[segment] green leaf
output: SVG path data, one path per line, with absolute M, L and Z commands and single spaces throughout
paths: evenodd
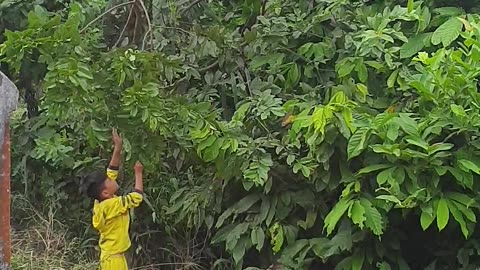
M 449 46 L 453 41 L 457 39 L 460 34 L 461 30 L 462 30 L 463 24 L 457 17 L 453 17 L 444 23 L 439 27 L 437 28 L 433 34 L 432 39 L 432 43 L 433 45 L 437 45 L 441 43 L 445 47 Z
M 315 131 L 319 131 L 323 135 L 325 131 L 325 128 L 332 118 L 333 116 L 333 112 L 331 108 L 331 106 L 325 106 L 323 107 L 320 106 L 316 107 L 312 115 L 312 121 L 315 128 Z
M 229 224 L 223 227 L 216 233 L 212 239 L 212 244 L 216 244 L 222 242 L 226 240 L 232 232 L 233 231 L 241 225 L 242 224 L 231 223 L 233 224 Z
M 251 194 L 243 198 L 234 205 L 223 212 L 221 216 L 219 217 L 215 226 L 217 228 L 221 227 L 224 223 L 224 221 L 228 218 L 233 214 L 243 213 L 252 207 L 253 205 L 254 204 L 260 200 L 260 195 L 258 194 Z
M 457 17 L 463 24 L 466 32 L 469 32 L 473 30 L 473 28 L 469 21 L 468 21 L 465 19 L 461 17 Z
M 450 201 L 448 201 L 448 207 L 454 218 L 460 226 L 462 232 L 466 240 L 468 237 L 469 233 L 467 225 L 464 218 L 462 214 L 458 209 L 455 204 Z
M 289 70 L 287 77 L 287 81 L 289 85 L 289 86 L 293 87 L 297 85 L 299 81 L 300 77 L 300 71 L 299 66 L 295 63 L 293 63 Z
M 361 97 L 361 102 L 365 102 L 368 95 L 369 94 L 367 86 L 361 83 L 358 83 L 356 86 L 356 88 Z
M 368 77 L 368 71 L 366 66 L 363 61 L 359 61 L 361 62 L 358 62 L 355 69 L 356 69 L 358 77 L 359 77 L 360 82 L 364 83 L 367 81 Z
M 399 73 L 399 69 L 395 69 L 397 70 L 394 70 L 388 78 L 387 81 L 387 85 L 390 89 L 391 88 L 394 86 L 397 79 Z
M 284 241 L 284 238 L 283 227 L 277 223 L 272 227 L 271 226 L 270 230 L 272 250 L 274 254 L 278 253 L 281 249 L 283 245 Z
M 431 38 L 431 34 L 425 33 L 423 33 L 416 36 L 412 37 L 409 38 L 408 42 L 405 43 L 401 46 L 400 51 L 400 56 L 402 59 L 407 58 L 409 58 L 415 55 L 425 47 L 425 40 Z
M 270 210 L 270 200 L 266 198 L 265 197 L 262 201 L 260 208 L 260 212 L 257 217 L 257 221 L 260 223 L 261 223 L 266 220 L 267 217 Z M 267 225 L 269 225 L 268 223 Z
M 407 114 L 401 113 L 398 118 L 395 118 L 396 123 L 400 125 L 400 126 L 407 134 L 412 135 L 418 135 L 418 126 L 414 119 L 413 119 L 409 116 Z
M 333 208 L 326 217 L 324 223 L 325 221 L 324 227 L 327 231 L 327 235 L 331 235 L 337 224 L 340 219 L 351 205 L 352 205 L 353 201 L 349 199 L 343 198 L 333 207 Z
M 466 116 L 466 113 L 463 107 L 455 104 L 451 104 L 450 107 L 452 112 L 457 116 Z
M 336 66 L 337 73 L 340 79 L 348 75 L 352 72 L 355 67 L 356 66 L 347 59 L 343 59 L 339 61 Z
M 421 226 L 424 231 L 428 229 L 433 222 L 435 218 L 436 217 L 426 212 L 422 212 L 420 219 L 421 225 Z
M 246 42 L 249 43 L 255 40 L 257 36 L 257 32 L 256 30 L 248 31 L 249 30 L 245 31 L 244 35 L 245 39 Z
M 392 270 L 392 269 L 389 263 L 384 261 L 380 263 L 377 263 L 377 269 L 380 270 Z
M 367 174 L 371 172 L 377 171 L 383 169 L 389 168 L 393 166 L 389 164 L 374 164 L 376 165 L 371 165 L 364 168 L 363 168 L 356 173 L 356 175 Z
M 364 223 L 366 220 L 365 213 L 365 209 L 361 204 L 359 201 L 355 201 L 352 206 L 351 209 L 351 213 L 350 218 L 351 218 L 353 223 L 359 226 L 360 230 L 364 228 Z
M 370 129 L 367 127 L 360 127 L 362 128 L 357 129 L 355 133 L 351 136 L 348 143 L 347 150 L 348 158 L 349 160 L 361 154 L 364 149 L 365 149 L 368 138 L 370 133 Z
M 435 8 L 433 11 L 433 12 L 443 16 L 445 16 L 449 17 L 462 15 L 465 11 L 462 8 L 458 7 L 441 7 L 439 8 Z
M 317 211 L 313 210 L 309 210 L 307 213 L 306 219 L 305 222 L 305 228 L 303 229 L 308 229 L 312 227 L 314 225 L 317 218 Z
M 269 210 L 267 216 L 265 220 L 266 225 L 268 226 L 270 225 L 272 221 L 275 216 L 278 202 L 278 199 L 275 197 L 274 197 L 269 208 Z
M 448 224 L 449 218 L 449 212 L 448 203 L 446 199 L 442 198 L 438 201 L 437 212 L 436 210 L 437 216 L 437 224 L 439 231 L 443 230 L 446 226 Z
M 304 55 L 309 51 L 313 44 L 314 43 L 307 43 L 303 44 L 303 45 L 299 47 L 298 52 L 300 54 Z
M 258 194 L 250 194 L 243 198 L 239 201 L 233 206 L 235 214 L 236 213 L 243 213 L 250 209 L 251 207 L 261 199 L 261 196 Z
M 268 63 L 269 63 L 269 57 L 267 56 L 255 56 L 250 63 L 250 66 L 251 70 L 255 70 L 259 68 Z
M 426 142 L 420 137 L 413 136 L 413 137 L 406 139 L 406 140 L 409 144 L 417 146 L 423 149 L 424 150 L 428 150 L 429 148 L 429 146 L 427 142 Z
M 246 113 L 249 109 L 251 105 L 251 102 L 247 102 L 240 106 L 235 112 L 233 118 L 232 116 L 232 121 L 243 121 L 246 115 Z
M 417 32 L 424 32 L 426 28 L 430 25 L 431 19 L 431 14 L 430 9 L 428 6 L 424 6 L 422 9 L 422 14 L 421 14 L 419 19 Z
M 359 252 L 357 254 L 356 252 L 354 256 L 352 256 L 352 262 L 351 260 L 352 265 L 351 266 L 351 270 L 362 270 L 363 265 L 365 258 L 366 257 Z
M 352 125 L 353 116 L 352 111 L 352 110 L 348 108 L 344 108 L 341 114 L 343 118 L 343 122 L 344 121 L 346 126 L 348 127 L 349 131 L 354 132 L 355 130 L 355 129 Z M 349 137 L 350 136 L 350 132 L 347 136 Z
M 221 147 L 223 146 L 223 142 L 224 140 L 223 138 L 219 138 L 208 148 L 203 152 L 203 157 L 204 161 L 209 162 L 213 161 L 219 156 Z
M 408 14 L 409 13 L 411 13 L 413 11 L 414 7 L 414 0 L 408 0 L 407 7 Z
M 468 195 L 456 192 L 448 192 L 446 196 L 450 199 L 458 202 L 462 204 L 467 207 L 470 207 L 475 204 L 475 199 L 471 197 L 468 196 Z
M 387 138 L 393 142 L 395 142 L 397 140 L 399 133 L 399 128 L 400 128 L 398 124 L 393 122 L 388 125 L 387 136 Z
M 251 241 L 253 245 L 256 245 L 256 248 L 259 252 L 263 248 L 265 239 L 265 233 L 261 227 L 257 227 L 253 229 L 251 233 Z
M 365 64 L 371 67 L 377 69 L 375 70 L 380 70 L 384 69 L 384 65 L 382 63 L 375 61 L 365 61 Z
M 291 154 L 287 156 L 287 164 L 290 165 L 295 161 L 295 155 Z
M 398 206 L 402 206 L 402 202 L 396 197 L 393 195 L 380 195 L 375 198 L 381 200 L 382 200 L 394 203 L 395 204 Z
M 427 151 L 429 155 L 432 155 L 438 152 L 443 151 L 447 151 L 453 148 L 454 146 L 454 144 L 448 143 L 437 143 L 430 146 L 429 145 L 428 151 Z
M 257 228 L 257 250 L 259 251 L 263 248 L 265 240 L 265 233 L 261 227 Z
M 360 199 L 362 205 L 365 209 L 365 216 L 366 218 L 365 223 L 366 227 L 370 229 L 375 235 L 379 236 L 383 234 L 383 220 L 382 216 L 378 210 L 378 209 L 373 206 L 371 202 L 366 199 L 362 198 L 363 199 Z
M 201 151 L 208 147 L 212 146 L 216 140 L 217 138 L 215 136 L 211 135 L 211 136 L 204 140 L 198 145 L 197 150 L 198 151 L 200 152 Z
M 278 261 L 279 263 L 288 265 L 293 264 L 295 264 L 294 260 L 297 261 L 303 261 L 309 250 L 309 241 L 306 239 L 301 239 L 296 241 L 295 241 L 291 244 L 290 244 L 282 251 L 280 259 Z
M 463 159 L 461 159 L 457 161 L 463 166 L 473 172 L 480 175 L 480 167 L 476 165 L 476 164 L 469 160 Z
M 245 254 L 246 250 L 246 240 L 242 237 L 237 243 L 234 248 L 232 252 L 233 257 L 235 262 L 238 264 L 243 258 Z
M 465 207 L 466 206 L 462 204 L 457 202 L 458 201 L 452 201 L 455 205 L 462 213 L 468 220 L 474 223 L 476 223 L 476 218 L 475 214 L 472 209 Z
M 377 176 L 377 182 L 379 186 L 381 186 L 386 183 L 387 183 L 390 178 L 392 178 L 392 174 L 394 173 L 395 169 L 396 168 L 390 168 L 380 172 Z

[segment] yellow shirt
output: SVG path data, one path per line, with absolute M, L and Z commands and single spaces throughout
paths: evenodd
M 93 216 L 92 220 L 93 226 L 99 232 L 100 236 L 99 244 L 101 251 L 101 256 L 117 254 L 125 252 L 130 246 L 131 244 L 128 232 L 129 230 L 130 216 L 128 210 L 139 206 L 143 199 L 142 193 L 132 192 L 124 196 L 115 196 L 112 198 L 100 202 L 96 199 L 93 208 Z M 118 171 L 110 169 L 107 169 L 107 177 L 115 182 L 118 176 Z

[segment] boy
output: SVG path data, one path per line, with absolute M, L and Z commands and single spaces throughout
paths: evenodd
M 115 195 L 118 190 L 117 180 L 122 148 L 122 139 L 114 128 L 112 134 L 114 145 L 114 151 L 109 165 L 106 171 L 95 172 L 87 175 L 84 179 L 83 187 L 84 191 L 90 198 L 94 199 L 93 216 L 92 220 L 93 226 L 100 234 L 99 245 L 101 251 L 100 262 L 100 266 L 101 270 L 128 270 L 126 259 L 124 253 L 131 245 L 130 239 L 128 234 L 130 218 L 128 210 L 139 206 L 143 199 L 143 165 L 137 161 L 134 167 L 135 177 L 135 191 L 123 196 L 119 196 Z

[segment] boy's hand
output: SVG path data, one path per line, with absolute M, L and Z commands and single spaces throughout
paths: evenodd
M 123 141 L 119 134 L 118 133 L 116 128 L 113 128 L 112 133 L 112 139 L 114 143 L 115 146 L 117 147 L 121 147 L 123 143 Z
M 134 166 L 134 168 L 135 174 L 139 174 L 143 173 L 143 170 L 144 168 L 140 161 L 137 161 Z
M 143 192 L 143 165 L 139 162 L 141 161 L 137 161 L 134 166 L 135 176 L 135 190 L 139 192 Z

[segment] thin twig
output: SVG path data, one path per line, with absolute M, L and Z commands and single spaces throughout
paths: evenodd
M 219 61 L 217 60 L 215 61 L 211 64 L 205 67 L 198 70 L 201 74 L 202 73 L 206 72 L 216 67 L 219 63 Z
M 142 50 L 146 48 L 145 47 L 146 39 L 149 33 L 151 33 L 151 29 L 148 29 L 143 38 L 142 43 L 142 48 L 141 48 Z M 151 43 L 151 50 L 153 47 L 153 42 L 149 42 Z
M 130 21 L 133 14 L 134 8 L 135 10 L 135 5 L 133 5 L 130 7 L 130 11 L 126 22 L 123 28 L 117 41 L 114 46 L 115 47 L 117 47 L 121 41 L 124 35 Z
M 264 16 L 266 11 L 266 8 L 267 0 L 263 0 L 261 10 L 261 15 Z
M 137 36 L 138 23 L 140 19 L 138 15 L 139 14 L 136 14 L 135 19 L 134 30 L 132 38 L 132 41 L 135 41 Z M 143 46 L 143 44 L 141 45 Z M 143 47 L 142 48 L 143 51 Z
M 116 5 L 110 8 L 88 23 L 83 29 L 81 29 L 80 33 L 83 33 L 86 29 L 99 20 L 106 15 L 114 10 L 115 10 L 124 6 L 130 5 L 135 3 L 138 0 L 135 0 L 131 1 Z
M 146 17 L 148 28 L 147 32 L 145 34 L 146 37 L 148 33 L 150 36 L 150 45 L 152 49 L 153 47 L 153 36 L 152 25 L 151 21 L 150 16 L 146 7 L 143 1 L 144 0 L 137 0 L 140 4 L 141 5 L 143 10 Z
M 180 12 L 180 16 L 183 17 L 187 11 L 191 9 L 194 6 L 201 2 L 203 0 L 196 0 L 194 1 L 184 9 Z
M 310 64 L 314 64 L 314 62 L 300 54 L 285 46 L 280 45 L 280 48 L 289 52 L 293 54 L 302 59 Z
M 211 64 L 205 67 L 199 69 L 198 71 L 199 73 L 203 73 L 207 72 L 212 69 L 216 67 L 219 63 L 218 59 Z M 180 79 L 173 83 L 164 87 L 162 87 L 163 89 L 173 87 L 175 88 L 176 86 L 185 81 L 189 79 L 186 76 L 181 78 Z M 173 90 L 170 92 L 173 92 L 174 88 Z
M 186 34 L 193 36 L 195 36 L 195 33 L 191 32 L 179 27 L 163 26 L 157 26 L 157 27 L 165 29 L 177 30 Z

